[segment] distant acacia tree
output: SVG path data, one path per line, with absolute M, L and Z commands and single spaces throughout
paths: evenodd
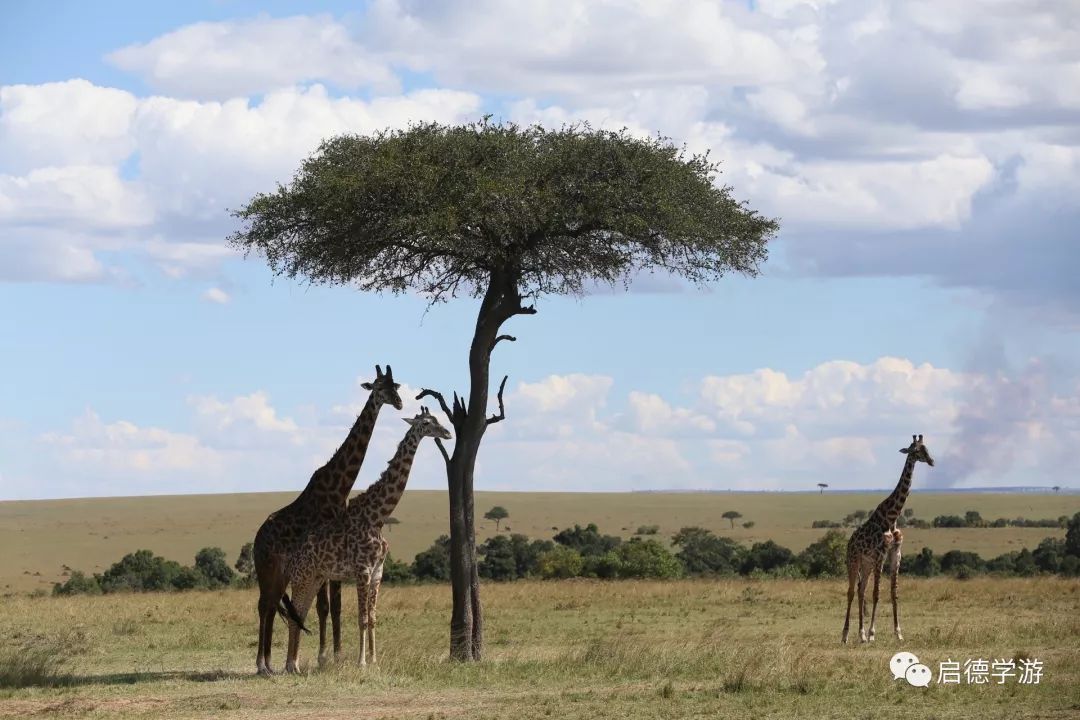
M 722 517 L 729 520 L 731 523 L 731 528 L 734 529 L 734 521 L 742 517 L 742 515 L 740 512 L 731 510 L 723 513 Z
M 828 483 L 818 483 L 817 485 L 820 489 L 819 494 L 823 494 L 824 489 L 828 488 Z
M 387 528 L 388 532 L 391 530 L 392 526 L 402 523 L 399 519 L 393 516 L 391 516 L 385 520 L 384 524 Z
M 639 272 L 663 271 L 699 284 L 733 273 L 755 276 L 779 224 L 732 198 L 732 188 L 715 184 L 718 166 L 705 155 L 689 155 L 664 137 L 646 139 L 576 124 L 559 129 L 493 124 L 486 119 L 467 125 L 416 124 L 406 129 L 329 138 L 303 163 L 289 185 L 255 197 L 233 214 L 245 223 L 230 239 L 237 248 L 262 254 L 275 273 L 316 283 L 349 285 L 364 291 L 419 292 L 435 303 L 464 295 L 480 299 L 468 355 L 469 391 L 448 403 L 440 392 L 425 388 L 418 397 L 434 397 L 456 430 L 452 454 L 437 440 L 446 465 L 450 508 L 451 657 L 462 661 L 481 658 L 483 629 L 476 556 L 473 491 L 475 462 L 487 427 L 506 418 L 499 384 L 497 413 L 489 416 L 490 357 L 498 342 L 516 339 L 500 330 L 514 316 L 536 314 L 534 299 L 547 295 L 580 295 L 591 283 L 626 284 Z
M 1055 493 L 1057 493 L 1060 491 L 1061 487 L 1059 486 L 1053 486 L 1053 488 L 1052 488 Z
M 497 532 L 498 531 L 501 520 L 509 517 L 509 513 L 503 506 L 495 506 L 488 511 L 484 516 L 485 519 L 496 521 Z

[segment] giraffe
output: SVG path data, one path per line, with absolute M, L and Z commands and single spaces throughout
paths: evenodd
M 272 675 L 271 653 L 274 616 L 289 580 L 285 572 L 288 558 L 303 541 L 311 530 L 344 514 L 348 497 L 363 461 L 382 404 L 389 404 L 401 411 L 403 404 L 398 392 L 399 384 L 393 381 L 392 369 L 388 364 L 385 374 L 377 365 L 375 381 L 361 385 L 370 393 L 365 405 L 345 440 L 327 463 L 315 471 L 304 490 L 292 503 L 268 516 L 257 532 L 254 544 L 254 561 L 260 592 L 258 607 L 259 627 L 257 670 L 260 675 Z M 326 643 L 325 630 L 327 612 L 333 610 L 333 630 L 335 651 L 340 651 L 340 584 L 319 588 L 320 656 L 324 656 Z
M 287 572 L 292 584 L 293 598 L 282 595 L 282 606 L 289 621 L 289 641 L 285 672 L 298 673 L 299 630 L 304 629 L 303 622 L 317 589 L 328 580 L 356 579 L 361 643 L 358 664 L 366 665 L 370 648 L 370 663 L 376 663 L 374 635 L 377 601 L 388 544 L 381 534 L 382 528 L 402 497 L 421 438 L 451 439 L 451 435 L 425 407 L 413 418 L 402 418 L 410 426 L 384 472 L 366 491 L 350 500 L 345 515 L 316 529 L 290 559 Z
M 847 609 L 841 642 L 847 643 L 852 602 L 857 582 L 858 586 L 860 642 L 874 641 L 880 578 L 884 562 L 888 556 L 894 626 L 897 639 L 903 640 L 898 616 L 897 585 L 903 535 L 896 525 L 911 487 L 913 471 L 917 460 L 934 467 L 934 460 L 924 444 L 922 435 L 913 435 L 911 444 L 899 451 L 907 456 L 897 487 L 870 515 L 868 519 L 852 534 L 847 546 L 847 562 L 848 576 Z M 868 635 L 864 627 L 866 583 L 871 574 L 873 578 L 873 604 Z

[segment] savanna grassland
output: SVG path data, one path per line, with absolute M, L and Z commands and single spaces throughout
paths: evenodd
M 353 660 L 357 649 L 354 594 L 345 592 L 345 660 L 324 670 L 310 666 L 318 642 L 305 636 L 301 652 L 306 674 L 265 679 L 254 676 L 256 592 L 247 590 L 61 598 L 8 597 L 1 618 L 0 687 L 0 717 L 279 718 L 413 717 L 420 718 L 794 718 L 1066 718 L 1080 715 L 1080 579 L 1045 578 L 905 579 L 902 585 L 903 644 L 893 638 L 888 613 L 881 619 L 877 643 L 844 647 L 839 643 L 845 590 L 843 581 L 750 580 L 620 581 L 526 581 L 485 584 L 487 655 L 481 663 L 464 665 L 447 662 L 448 585 L 387 587 L 381 597 L 378 630 L 379 665 L 360 669 Z M 901 649 L 913 652 L 937 673 L 939 661 L 1029 657 L 1044 662 L 1040 684 L 938 685 L 920 689 L 893 679 L 887 668 L 891 655 Z M 278 623 L 274 664 L 282 666 L 283 627 Z M 59 668 L 48 665 L 58 654 L 69 661 Z M 25 675 L 15 683 L 9 679 L 21 667 Z
M 128 553 L 144 548 L 187 565 L 200 548 L 219 545 L 233 561 L 242 544 L 250 541 L 266 515 L 294 499 L 295 492 L 76 499 L 0 503 L 0 592 L 48 591 L 68 567 L 90 573 L 102 571 Z M 874 494 L 754 493 L 476 493 L 479 543 L 495 534 L 495 523 L 479 519 L 490 506 L 501 505 L 511 512 L 501 529 L 549 540 L 556 529 L 595 521 L 603 533 L 628 537 L 641 525 L 659 525 L 657 538 L 665 542 L 682 526 L 700 526 L 749 544 L 770 539 L 798 553 L 825 532 L 810 527 L 812 520 L 838 520 L 857 510 L 871 510 L 889 491 Z M 1000 517 L 1055 518 L 1080 511 L 1080 494 L 920 494 L 917 486 L 906 506 L 924 519 L 976 510 L 987 520 Z M 1064 535 L 1059 528 L 910 528 L 905 531 L 905 554 L 914 554 L 927 545 L 939 554 L 952 550 L 974 551 L 986 558 L 1026 547 L 1033 550 L 1044 537 Z M 408 491 L 394 514 L 401 522 L 386 533 L 394 557 L 407 562 L 447 530 L 447 500 L 445 491 Z M 743 515 L 733 526 L 721 515 L 731 509 Z M 744 528 L 741 523 L 753 521 L 753 528 Z

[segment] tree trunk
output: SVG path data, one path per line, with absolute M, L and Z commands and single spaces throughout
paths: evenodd
M 534 311 L 522 307 L 515 277 L 505 273 L 493 273 L 481 304 L 469 356 L 470 383 L 467 405 L 460 414 L 456 400 L 454 409 L 456 436 L 454 451 L 447 464 L 450 511 L 450 569 L 453 605 L 450 633 L 450 655 L 452 659 L 465 661 L 481 659 L 483 650 L 483 618 L 476 559 L 473 482 L 475 463 L 481 441 L 489 421 L 486 415 L 489 397 L 490 357 L 502 323 L 516 314 Z

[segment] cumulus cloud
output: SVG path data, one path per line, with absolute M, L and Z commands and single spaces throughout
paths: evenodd
M 399 85 L 393 72 L 385 63 L 356 42 L 343 24 L 326 15 L 313 17 L 299 16 L 284 18 L 260 17 L 246 21 L 204 22 L 188 25 L 144 43 L 127 46 L 109 54 L 106 59 L 118 68 L 138 75 L 157 91 L 183 98 L 223 100 L 266 92 L 317 79 L 327 81 L 346 89 L 373 88 L 379 92 L 397 93 Z
M 894 483 L 904 460 L 898 452 L 912 432 L 923 432 L 938 462 L 919 481 L 931 485 L 1053 485 L 1079 470 L 1073 449 L 1080 438 L 1080 386 L 1055 387 L 1046 368 L 1036 364 L 1019 373 L 976 371 L 961 374 L 896 358 L 883 358 L 865 365 L 840 361 L 827 362 L 792 379 L 771 370 L 702 380 L 697 406 L 680 408 L 668 399 L 641 391 L 616 392 L 610 377 L 583 374 L 553 375 L 507 389 L 507 421 L 490 426 L 477 467 L 479 488 L 530 490 L 756 489 L 812 489 L 823 480 L 834 488 L 885 488 Z M 86 488 L 83 494 L 110 494 L 115 479 L 128 492 L 155 492 L 182 478 L 185 489 L 258 490 L 300 488 L 342 443 L 367 397 L 358 380 L 347 403 L 313 411 L 282 412 L 262 390 L 224 399 L 212 396 L 190 398 L 191 431 L 146 427 L 125 420 L 105 421 L 89 410 L 67 430 L 38 437 L 49 457 Z M 405 425 L 398 420 L 419 410 L 415 388 L 403 388 L 404 412 L 384 408 L 370 445 L 358 488 L 375 480 L 405 433 Z M 445 481 L 443 462 L 432 442 L 423 445 L 410 485 L 415 488 L 440 488 Z M 730 417 L 744 418 L 753 432 L 732 425 Z

